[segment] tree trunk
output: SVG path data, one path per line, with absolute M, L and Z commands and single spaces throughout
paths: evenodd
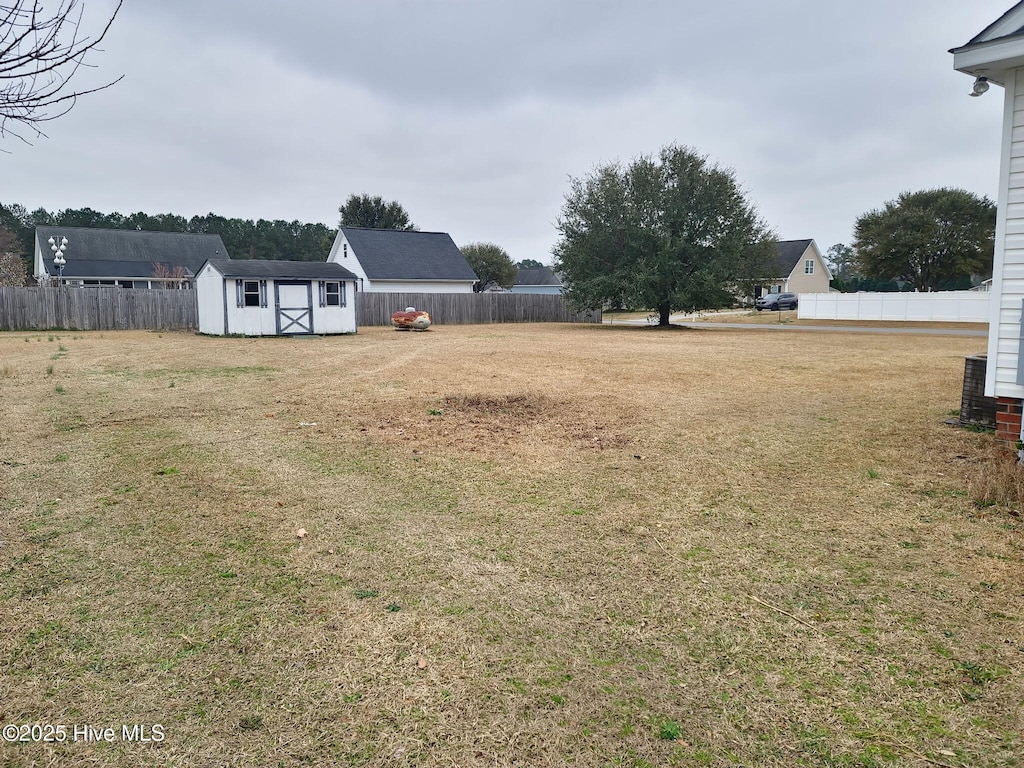
M 670 325 L 670 305 L 668 301 L 660 303 L 659 308 L 659 327 Z

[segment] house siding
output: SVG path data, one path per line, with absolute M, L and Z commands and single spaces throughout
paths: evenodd
M 785 290 L 794 293 L 827 293 L 829 289 L 829 275 L 823 260 L 812 242 L 794 267 L 789 277 Z M 814 273 L 810 275 L 805 274 L 805 261 L 812 258 L 815 262 Z
M 987 369 L 985 394 L 991 397 L 1024 398 L 1024 387 L 1016 383 L 1020 343 L 1022 306 L 1024 299 L 1024 68 L 1007 72 L 1004 100 L 1004 119 L 1001 158 L 1000 183 L 995 244 L 995 255 L 991 295 L 988 359 L 996 362 Z
M 465 281 L 419 281 L 415 280 L 407 281 L 377 280 L 373 281 L 367 280 L 364 285 L 363 290 L 367 292 L 412 293 L 473 293 L 473 282 Z
M 339 231 L 326 261 L 339 264 L 354 274 L 358 279 L 358 290 L 371 290 L 369 286 L 370 282 L 367 277 L 365 271 L 354 252 L 352 246 L 348 241 L 343 232 Z
M 511 287 L 510 292 L 514 294 L 560 295 L 563 292 L 561 286 L 539 285 L 515 285 Z

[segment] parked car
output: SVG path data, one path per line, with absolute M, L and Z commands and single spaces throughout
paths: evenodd
M 798 304 L 798 298 L 796 294 L 792 293 L 774 293 L 765 295 L 756 300 L 755 307 L 756 311 L 769 310 L 797 309 Z

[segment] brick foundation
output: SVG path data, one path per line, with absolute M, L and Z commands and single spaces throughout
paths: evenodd
M 1022 409 L 1022 400 L 1016 398 L 998 397 L 996 401 L 996 435 L 997 439 L 1014 444 L 1021 439 Z

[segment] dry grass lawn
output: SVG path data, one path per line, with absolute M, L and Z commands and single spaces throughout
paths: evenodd
M 620 326 L 445 326 L 419 335 L 369 327 L 353 337 L 260 340 L 149 333 L 0 334 L 0 725 L 66 724 L 64 743 L 0 743 L 0 765 L 168 766 L 1015 766 L 1024 756 L 1024 539 L 1019 511 L 989 490 L 998 460 L 1012 483 L 1017 472 L 988 435 L 947 427 L 943 420 L 959 406 L 964 356 L 982 351 L 983 341 L 958 337 L 756 333 L 726 330 L 661 332 Z M 162 725 L 164 740 L 142 744 L 121 739 L 121 725 Z M 117 729 L 111 743 L 71 739 L 74 724 Z

